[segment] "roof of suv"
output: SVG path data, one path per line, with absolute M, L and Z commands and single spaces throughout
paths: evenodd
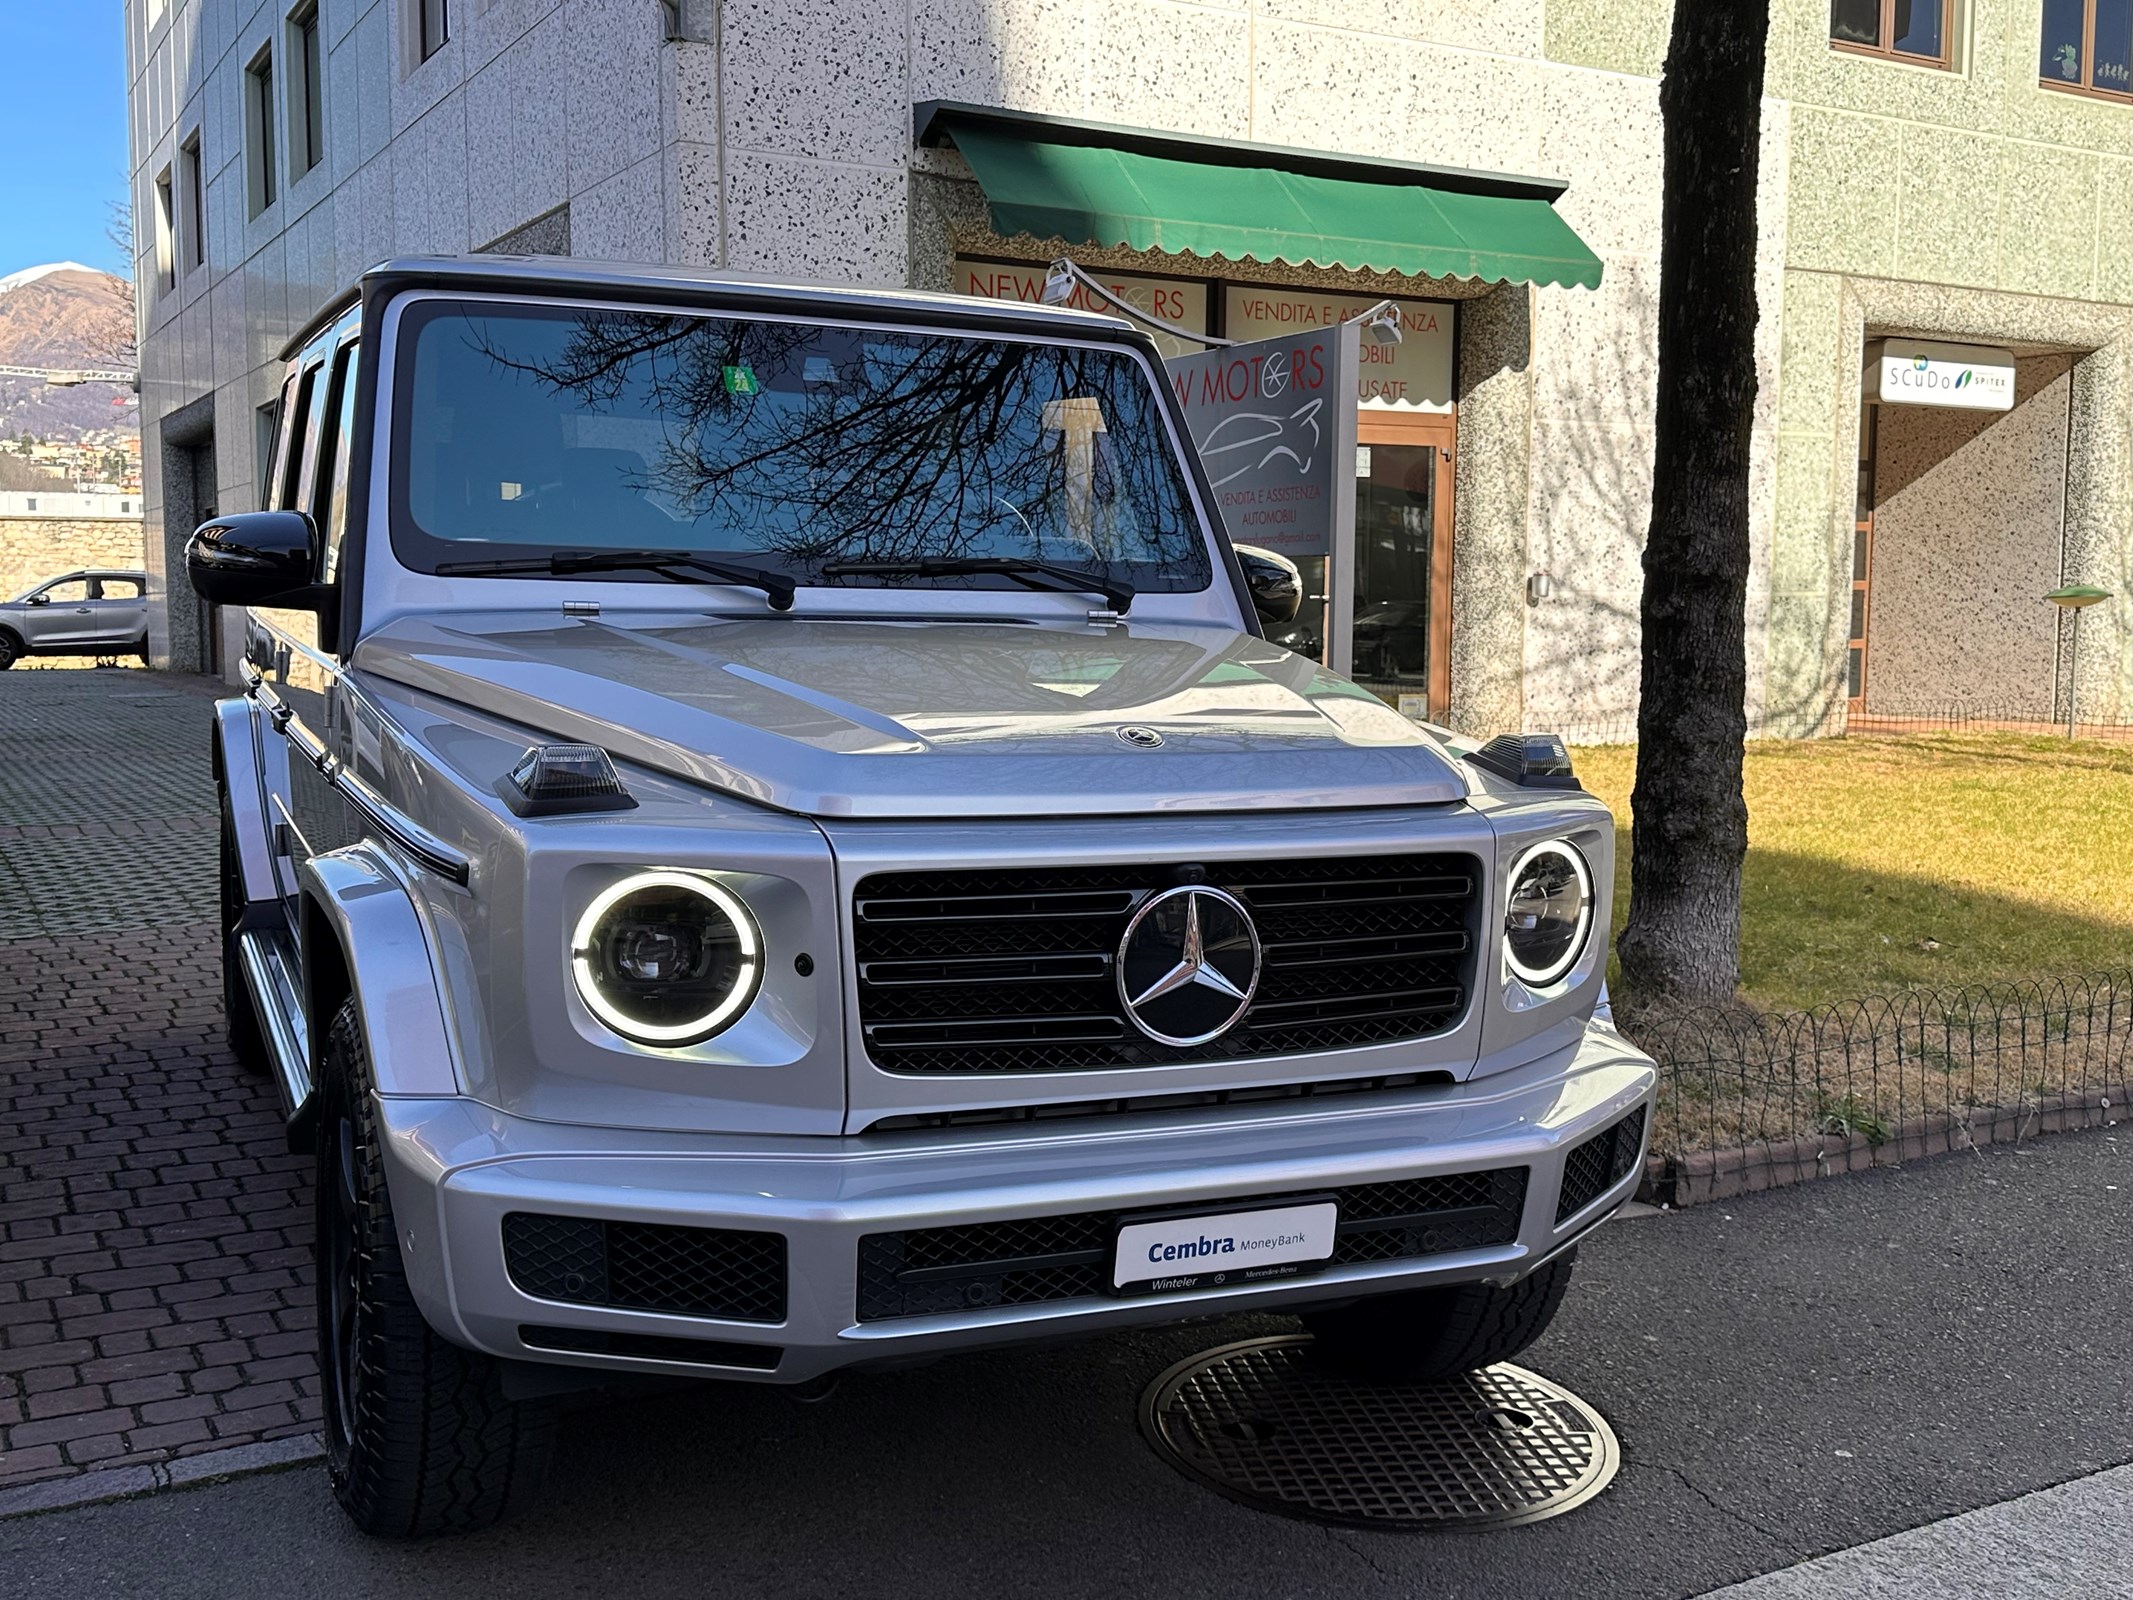
M 796 310 L 895 314 L 929 320 L 975 321 L 1080 334 L 1134 332 L 1133 325 L 1123 317 L 1071 308 L 982 299 L 940 292 L 786 280 L 727 270 L 656 264 L 597 262 L 568 257 L 475 255 L 395 257 L 365 271 L 358 288 L 329 301 L 288 345 L 282 359 L 291 357 L 362 298 L 409 289 L 442 287 L 508 293 L 653 299 L 665 303 L 717 306 L 770 305 Z

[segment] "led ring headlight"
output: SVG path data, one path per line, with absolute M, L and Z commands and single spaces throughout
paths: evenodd
M 580 998 L 602 1023 L 625 1038 L 650 1045 L 677 1046 L 699 1042 L 723 1030 L 749 1006 L 758 990 L 762 967 L 760 934 L 743 901 L 717 882 L 691 871 L 657 870 L 636 873 L 596 896 L 579 919 L 572 939 L 571 962 Z
M 1594 899 L 1591 872 L 1582 854 L 1567 841 L 1553 840 L 1531 846 L 1518 859 L 1509 876 L 1504 915 L 1504 947 L 1506 963 L 1513 975 L 1535 987 L 1553 984 L 1569 972 L 1583 952 L 1590 934 Z

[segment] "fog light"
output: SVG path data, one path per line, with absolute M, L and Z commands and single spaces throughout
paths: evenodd
M 698 1042 L 721 1031 L 744 1012 L 757 992 L 761 974 L 761 941 L 756 925 L 742 901 L 723 886 L 699 874 L 676 870 L 638 873 L 598 895 L 581 915 L 572 942 L 572 967 L 580 997 L 597 1018 L 620 1035 L 641 1043 L 674 1046 Z

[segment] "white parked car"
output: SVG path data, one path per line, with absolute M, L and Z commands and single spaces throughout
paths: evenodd
M 78 570 L 45 580 L 12 601 L 0 603 L 0 671 L 31 655 L 110 656 L 128 654 L 145 657 L 147 613 L 145 573 L 125 570 Z

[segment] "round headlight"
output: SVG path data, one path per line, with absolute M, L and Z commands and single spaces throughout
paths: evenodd
M 1590 871 L 1580 851 L 1565 841 L 1549 841 L 1531 847 L 1519 858 L 1510 876 L 1505 915 L 1505 953 L 1510 971 L 1529 985 L 1544 986 L 1560 980 L 1578 960 L 1590 934 L 1594 898 Z
M 754 998 L 761 976 L 761 941 L 753 919 L 740 899 L 715 881 L 693 873 L 669 870 L 638 873 L 598 895 L 581 916 L 572 941 L 572 965 L 580 997 L 606 1026 L 634 1041 L 665 1046 L 692 1044 L 714 1035 L 738 1017 Z

